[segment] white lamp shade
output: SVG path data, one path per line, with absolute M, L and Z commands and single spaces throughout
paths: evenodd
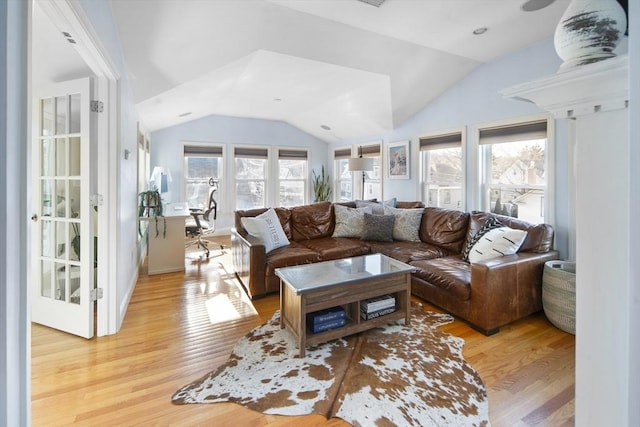
M 349 171 L 373 171 L 373 158 L 368 158 L 361 157 L 357 158 L 349 158 Z

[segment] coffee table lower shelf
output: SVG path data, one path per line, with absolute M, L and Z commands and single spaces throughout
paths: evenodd
M 374 276 L 311 290 L 301 294 L 296 293 L 294 288 L 281 279 L 280 299 L 281 315 L 280 320 L 281 328 L 288 328 L 297 340 L 301 358 L 304 357 L 306 347 L 322 343 L 364 331 L 399 320 L 404 320 L 405 324 L 410 324 L 410 272 L 404 271 L 393 274 L 382 276 Z M 345 310 L 346 322 L 344 326 L 324 332 L 313 333 L 308 330 L 306 322 L 306 314 L 341 305 Z M 360 315 L 360 303 L 365 300 L 391 293 L 396 299 L 396 311 L 370 320 L 362 319 Z

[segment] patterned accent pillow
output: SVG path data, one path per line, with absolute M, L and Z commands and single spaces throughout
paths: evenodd
M 384 215 L 393 215 L 395 219 L 393 230 L 393 240 L 420 242 L 419 231 L 424 210 L 425 209 L 400 209 L 384 206 Z
M 462 253 L 462 257 L 465 261 L 469 262 L 469 254 L 476 242 L 482 238 L 482 236 L 492 229 L 494 229 L 503 226 L 497 219 L 493 217 L 489 217 L 485 222 L 481 229 L 471 238 L 467 245 L 464 249 Z
M 527 231 L 514 229 L 507 227 L 498 227 L 490 230 L 481 237 L 473 246 L 469 254 L 469 262 L 474 263 L 480 261 L 507 255 L 515 254 L 521 246 L 527 235 Z
M 396 203 L 396 198 L 393 198 L 382 202 L 378 202 L 367 200 L 356 200 L 356 208 L 359 208 L 369 206 L 372 208 L 373 214 L 380 215 L 384 215 L 384 207 L 387 206 L 394 207 L 395 209 Z
M 241 222 L 249 234 L 260 239 L 264 243 L 266 253 L 283 246 L 289 245 L 289 241 L 286 236 L 274 209 L 272 208 L 255 217 L 242 217 Z
M 361 208 L 352 208 L 336 204 L 334 205 L 335 215 L 335 227 L 332 237 L 352 237 L 361 238 L 362 236 L 364 225 L 364 213 L 372 214 L 372 208 L 368 206 Z
M 392 242 L 393 240 L 393 236 L 394 216 L 390 215 L 377 215 L 365 213 L 364 216 L 364 226 L 361 240 Z

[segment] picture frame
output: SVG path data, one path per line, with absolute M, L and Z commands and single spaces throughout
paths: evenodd
M 387 144 L 387 163 L 388 179 L 410 179 L 410 141 L 406 140 Z

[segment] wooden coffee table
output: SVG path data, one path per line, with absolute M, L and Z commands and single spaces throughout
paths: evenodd
M 306 346 L 310 346 L 374 328 L 403 318 L 406 325 L 410 323 L 410 313 L 411 275 L 415 268 L 379 253 L 363 256 L 276 269 L 275 273 L 280 279 L 280 322 L 281 328 L 287 327 L 296 336 L 301 358 L 305 355 Z M 344 308 L 346 316 L 346 326 L 315 334 L 307 330 L 306 314 L 337 306 Z M 396 302 L 396 311 L 371 320 L 363 320 L 360 315 L 360 305 L 362 301 L 387 294 L 394 295 Z

